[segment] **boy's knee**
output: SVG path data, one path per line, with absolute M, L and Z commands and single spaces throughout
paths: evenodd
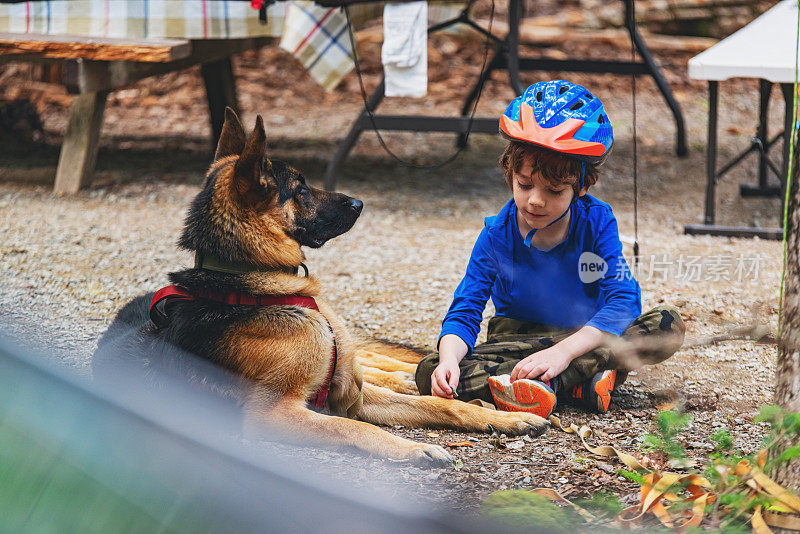
M 425 357 L 418 363 L 415 374 L 415 381 L 420 395 L 431 395 L 432 374 L 439 362 L 439 356 L 438 352 L 433 352 Z
M 667 305 L 664 305 L 655 307 L 644 313 L 633 324 L 645 324 L 647 333 L 654 333 L 655 330 L 667 333 L 674 333 L 681 334 L 685 333 L 685 325 L 680 313 L 676 307 Z
M 682 345 L 684 340 L 686 329 L 685 324 L 677 308 L 669 305 L 665 305 L 654 308 L 649 312 L 655 315 L 658 322 L 658 330 L 664 338 L 664 344 L 662 351 L 671 355 L 678 351 Z
M 661 330 L 685 333 L 685 325 L 679 311 L 675 306 L 663 305 L 653 308 L 653 312 L 658 312 L 661 316 L 661 321 L 659 326 Z

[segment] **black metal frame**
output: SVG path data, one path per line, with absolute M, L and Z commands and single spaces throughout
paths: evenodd
M 429 34 L 459 23 L 467 24 L 496 42 L 492 58 L 465 100 L 459 117 L 442 117 L 399 115 L 373 115 L 375 127 L 380 130 L 440 132 L 453 132 L 460 133 L 456 144 L 460 147 L 466 143 L 466 134 L 470 120 L 469 113 L 482 85 L 494 70 L 504 69 L 508 71 L 510 85 L 516 94 L 522 94 L 524 89 L 520 79 L 520 71 L 553 71 L 648 75 L 652 76 L 672 113 L 676 124 L 676 153 L 681 157 L 687 156 L 686 139 L 683 115 L 679 106 L 636 27 L 634 0 L 622 0 L 625 5 L 625 21 L 633 44 L 643 61 L 558 60 L 519 57 L 519 26 L 523 13 L 522 0 L 509 0 L 508 20 L 509 32 L 502 40 L 490 34 L 471 20 L 468 14 L 469 6 L 457 17 L 428 28 Z M 325 188 L 331 191 L 335 188 L 338 170 L 362 132 L 373 128 L 373 122 L 365 108 L 355 121 L 327 168 L 325 175 Z M 471 133 L 497 134 L 498 130 L 498 119 L 475 117 L 472 123 Z M 373 112 L 383 99 L 385 85 L 383 80 L 367 100 L 367 107 Z
M 751 142 L 751 146 L 733 158 L 720 169 L 716 168 L 717 152 L 718 81 L 709 81 L 709 110 L 706 173 L 707 180 L 706 189 L 704 223 L 684 225 L 684 234 L 738 237 L 759 237 L 769 239 L 782 239 L 783 228 L 721 226 L 715 224 L 716 185 L 722 176 L 753 152 L 759 152 L 758 185 L 740 184 L 740 195 L 744 197 L 780 197 L 782 203 L 785 196 L 785 184 L 788 173 L 790 140 L 792 123 L 793 93 L 793 84 L 780 83 L 785 104 L 784 130 L 769 140 L 767 127 L 769 100 L 773 82 L 761 79 L 759 87 L 759 120 L 756 135 Z M 779 138 L 783 138 L 783 158 L 781 170 L 769 159 L 769 150 Z M 768 171 L 772 171 L 778 178 L 780 186 L 770 185 Z

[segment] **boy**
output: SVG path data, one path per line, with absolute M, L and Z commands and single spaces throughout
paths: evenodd
M 500 132 L 511 141 L 499 160 L 513 197 L 496 216 L 488 218 L 475 244 L 466 272 L 443 323 L 437 352 L 426 357 L 417 367 L 416 380 L 420 393 L 463 400 L 482 399 L 503 410 L 532 412 L 547 418 L 559 399 L 579 401 L 585 406 L 604 414 L 608 409 L 614 387 L 624 381 L 628 370 L 665 360 L 681 346 L 685 329 L 678 311 L 669 307 L 658 307 L 641 316 L 640 289 L 623 258 L 616 220 L 609 205 L 586 194 L 598 178 L 598 168 L 612 147 L 613 129 L 600 101 L 582 86 L 558 80 L 533 84 L 509 105 L 500 121 Z M 487 342 L 473 349 L 485 305 L 491 295 L 497 315 L 489 321 Z M 634 358 L 608 349 L 616 335 L 627 341 L 636 338 Z

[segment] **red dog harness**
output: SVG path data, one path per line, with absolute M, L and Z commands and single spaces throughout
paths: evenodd
M 266 295 L 258 296 L 235 292 L 226 293 L 206 292 L 199 292 L 192 294 L 179 286 L 171 285 L 158 290 L 152 297 L 149 312 L 150 317 L 154 324 L 160 328 L 169 325 L 169 319 L 165 312 L 167 305 L 172 302 L 181 300 L 192 301 L 198 299 L 206 299 L 230 305 L 265 306 L 277 306 L 281 305 L 298 306 L 312 309 L 319 312 L 317 304 L 313 297 L 298 295 Z M 308 402 L 318 411 L 324 407 L 330 388 L 331 381 L 335 371 L 338 357 L 336 342 L 334 335 L 333 342 L 331 363 L 327 377 L 321 388 Z M 325 319 L 332 336 L 334 334 L 331 324 Z M 163 306 L 158 306 L 163 302 Z

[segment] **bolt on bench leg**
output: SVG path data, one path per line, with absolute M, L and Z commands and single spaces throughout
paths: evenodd
M 55 179 L 54 192 L 58 194 L 71 194 L 76 193 L 83 187 L 88 185 L 94 172 L 97 158 L 99 135 L 102 124 L 105 105 L 108 91 L 101 91 L 75 95 L 71 105 L 69 121 L 61 150 Z

